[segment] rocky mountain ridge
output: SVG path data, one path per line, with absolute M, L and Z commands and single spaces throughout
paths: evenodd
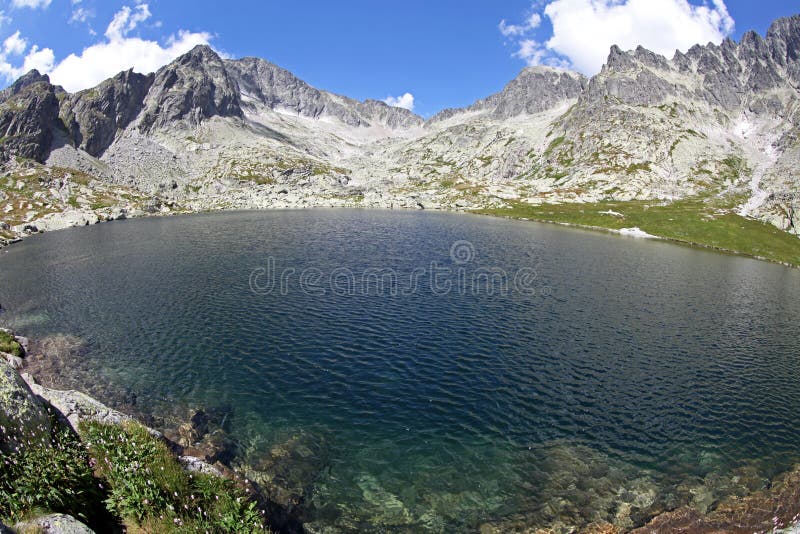
M 0 155 L 15 186 L 17 168 L 70 169 L 99 183 L 123 187 L 158 200 L 162 210 L 171 205 L 187 210 L 303 206 L 357 206 L 467 209 L 505 205 L 647 200 L 666 202 L 692 197 L 713 201 L 715 209 L 763 220 L 789 232 L 798 233 L 800 138 L 800 15 L 775 21 L 764 38 L 750 31 L 740 41 L 696 46 L 669 59 L 640 47 L 627 53 L 614 46 L 600 73 L 589 79 L 579 74 L 548 67 L 527 67 L 500 92 L 463 109 L 447 109 L 426 121 L 411 112 L 372 100 L 361 102 L 312 87 L 284 69 L 258 58 L 224 59 L 207 46 L 199 46 L 151 75 L 123 72 L 93 88 L 70 95 L 34 70 L 0 93 Z M 26 195 L 6 190 L 0 200 L 7 204 L 0 216 L 12 229 L 34 224 L 41 213 L 60 210 L 44 190 Z M 76 198 L 72 208 L 84 210 L 90 206 Z

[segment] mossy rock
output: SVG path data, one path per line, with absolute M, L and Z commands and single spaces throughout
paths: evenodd
M 13 335 L 8 332 L 0 330 L 0 352 L 7 353 L 17 357 L 24 357 L 24 351 L 20 343 L 16 341 Z
M 72 534 L 95 534 L 92 530 L 84 524 L 71 516 L 63 514 L 49 514 L 38 518 L 16 524 L 14 528 L 17 532 L 24 533 Z
M 13 450 L 20 450 L 33 443 L 49 445 L 52 426 L 52 419 L 45 405 L 32 391 L 16 370 L 11 367 L 4 359 L 0 359 L 0 451 L 7 453 Z

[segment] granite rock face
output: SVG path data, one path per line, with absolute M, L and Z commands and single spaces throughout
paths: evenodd
M 31 442 L 50 444 L 50 434 L 52 430 L 52 419 L 44 403 L 36 396 L 14 368 L 4 359 L 0 359 L 0 452 L 7 454 L 13 450 L 22 450 Z
M 71 428 L 77 432 L 79 423 L 83 421 L 94 421 L 106 424 L 120 424 L 134 421 L 134 419 L 127 415 L 112 409 L 93 398 L 81 392 L 72 390 L 64 391 L 46 388 L 36 383 L 30 375 L 23 374 L 22 379 L 29 389 L 38 397 L 54 408 L 68 421 Z
M 326 117 L 335 119 L 350 127 L 364 127 L 373 125 L 381 125 L 390 128 L 406 128 L 422 125 L 422 119 L 406 109 L 388 107 L 384 102 L 373 100 L 361 102 L 317 89 L 296 77 L 290 72 L 262 59 L 250 57 L 241 59 L 225 61 L 227 68 L 237 81 L 242 92 L 244 105 L 253 108 L 258 103 L 272 110 L 287 111 L 303 117 L 318 119 Z
M 0 157 L 5 161 L 14 155 L 42 161 L 49 151 L 53 138 L 53 131 L 59 124 L 58 114 L 59 106 L 56 89 L 50 82 L 49 77 L 33 70 L 18 80 L 11 86 L 0 93 L 0 135 L 2 142 L 0 149 Z
M 239 87 L 227 71 L 222 59 L 208 46 L 199 46 L 158 71 L 147 95 L 144 101 L 144 108 L 138 124 L 140 130 L 146 131 L 180 121 L 195 125 L 213 116 L 234 117 L 242 117 Z
M 464 110 L 448 109 L 441 112 L 427 122 L 431 124 L 445 120 L 464 112 L 490 111 L 493 118 L 501 120 L 515 117 L 524 114 L 537 114 L 555 108 L 564 102 L 575 99 L 584 91 L 588 80 L 581 74 L 549 67 L 537 66 L 526 68 L 500 92 L 479 101 Z
M 121 73 L 94 88 L 74 94 L 64 103 L 62 119 L 70 132 L 75 145 L 92 156 L 98 157 L 112 144 L 118 133 L 126 128 L 140 113 L 144 104 L 144 99 L 154 80 L 154 75 L 141 75 L 130 70 Z

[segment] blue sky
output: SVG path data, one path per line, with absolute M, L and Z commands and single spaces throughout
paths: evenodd
M 800 13 L 800 2 L 781 0 L 571 0 L 407 0 L 403 1 L 359 0 L 340 2 L 289 0 L 229 1 L 129 0 L 0 0 L 1 19 L 0 84 L 5 85 L 32 66 L 51 73 L 53 80 L 72 90 L 88 87 L 111 74 L 135 65 L 137 70 L 152 70 L 195 44 L 207 41 L 217 50 L 231 57 L 260 56 L 281 65 L 315 86 L 360 99 L 412 95 L 415 112 L 428 116 L 446 107 L 465 106 L 500 89 L 527 64 L 546 64 L 577 69 L 589 74 L 599 70 L 612 39 L 626 49 L 639 43 L 671 56 L 671 51 L 701 40 L 719 40 L 726 34 L 738 39 L 749 28 L 764 34 L 770 22 L 777 17 Z M 410 107 L 412 98 L 394 100 Z

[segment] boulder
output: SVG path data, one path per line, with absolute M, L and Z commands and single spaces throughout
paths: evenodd
M 49 214 L 35 221 L 35 225 L 36 231 L 50 231 L 63 229 L 71 227 L 95 224 L 100 221 L 97 214 L 91 211 L 74 210 L 72 209 L 62 212 Z
M 268 498 L 282 506 L 292 507 L 304 502 L 308 496 L 315 481 L 327 463 L 327 446 L 319 436 L 310 433 L 302 432 L 290 437 L 284 442 L 274 446 L 265 454 L 260 455 L 252 464 L 248 463 L 241 466 L 238 470 L 242 472 L 251 480 L 257 483 Z
M 214 466 L 199 458 L 192 456 L 180 456 L 178 459 L 182 466 L 189 472 L 196 472 L 220 477 L 224 476 L 222 472 Z
M 17 370 L 21 369 L 24 365 L 24 360 L 17 356 L 11 354 L 0 352 L 0 358 L 4 358 L 13 369 Z
M 0 361 L 0 451 L 7 453 L 13 450 L 22 450 L 30 441 L 43 442 L 49 446 L 52 427 L 52 418 L 45 405 L 35 394 L 14 368 L 3 357 Z
M 33 532 L 47 534 L 95 534 L 92 530 L 78 520 L 71 516 L 63 514 L 51 514 L 34 519 L 16 524 L 13 528 L 20 533 Z
M 63 415 L 73 429 L 77 430 L 80 421 L 95 421 L 108 424 L 119 424 L 134 421 L 132 417 L 112 409 L 86 394 L 76 391 L 63 391 L 46 388 L 36 383 L 32 376 L 23 373 L 22 379 L 33 393 L 51 405 Z

